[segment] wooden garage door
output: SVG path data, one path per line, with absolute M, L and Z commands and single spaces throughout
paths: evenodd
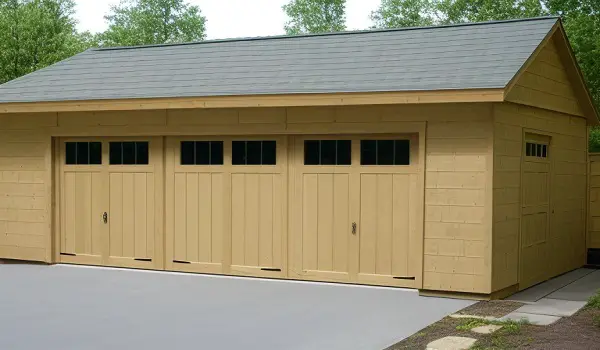
M 167 144 L 167 237 L 166 256 L 168 269 L 214 273 L 228 273 L 258 276 L 285 277 L 284 272 L 287 195 L 287 142 L 285 137 L 199 137 L 169 138 Z
M 162 217 L 160 205 L 162 198 L 162 184 L 160 180 L 162 152 L 162 142 L 159 138 L 112 139 L 60 139 L 60 154 L 58 158 L 60 173 L 60 203 L 61 207 L 60 238 L 61 262 L 144 268 L 159 268 L 163 265 L 156 253 L 156 241 L 160 242 Z
M 294 253 L 292 274 L 297 277 L 314 280 L 337 281 L 396 286 L 413 286 L 419 269 L 418 260 L 420 256 L 417 240 L 422 239 L 422 227 L 418 219 L 422 210 L 422 189 L 419 180 L 417 138 L 409 136 L 364 136 L 330 137 L 311 136 L 307 137 L 297 137 L 294 144 L 294 188 L 292 249 Z
M 549 194 L 551 169 L 550 156 L 550 138 L 540 135 L 526 134 L 526 141 L 524 147 L 522 182 L 522 214 L 520 276 L 519 288 L 523 289 L 543 281 L 549 278 L 549 259 L 553 258 L 548 255 L 549 247 L 548 241 L 550 198 Z

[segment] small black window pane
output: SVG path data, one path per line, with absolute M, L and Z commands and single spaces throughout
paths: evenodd
M 233 141 L 232 144 L 232 164 L 235 165 L 245 165 L 246 163 L 246 142 L 244 141 Z
M 361 140 L 361 165 L 377 165 L 377 140 Z
M 305 140 L 304 145 L 304 165 L 320 165 L 320 141 L 316 140 Z
M 122 153 L 122 143 L 120 142 L 110 142 L 109 147 L 109 161 L 111 165 L 119 165 L 123 164 Z
M 542 157 L 542 146 L 541 144 L 537 144 L 537 149 L 536 156 L 538 157 Z
M 396 140 L 394 143 L 394 158 L 395 156 L 394 163 L 396 165 L 410 165 L 410 140 Z
M 149 143 L 147 142 L 137 142 L 135 143 L 136 147 L 136 157 L 135 164 L 140 165 L 148 165 L 149 163 Z
M 195 161 L 194 151 L 195 149 L 195 142 L 191 141 L 182 141 L 181 143 L 181 147 L 180 151 L 181 155 L 181 165 L 194 165 Z
M 378 140 L 377 143 L 377 165 L 394 165 L 394 140 Z
M 66 142 L 66 153 L 65 151 L 66 157 L 66 164 L 69 165 L 76 165 L 77 163 L 77 146 L 75 142 Z
M 223 146 L 223 141 L 214 141 L 210 143 L 210 164 L 213 165 L 223 165 L 223 159 L 224 155 Z
M 276 141 L 262 141 L 262 165 L 276 165 Z
M 526 156 L 530 156 L 532 155 L 531 148 L 531 143 L 526 143 Z
M 135 142 L 122 142 L 122 164 L 125 165 L 134 165 L 136 162 L 136 151 Z
M 340 140 L 338 141 L 337 142 L 337 155 L 336 164 L 339 165 L 351 165 L 351 152 L 352 144 L 350 140 Z
M 99 165 L 102 164 L 102 146 L 101 142 L 90 142 L 89 145 L 89 164 L 95 165 Z
M 336 165 L 337 142 L 334 140 L 321 140 L 321 146 L 320 153 L 321 159 L 320 161 L 321 165 Z
M 261 165 L 262 159 L 262 142 L 258 141 L 246 141 L 246 165 Z
M 89 164 L 89 144 L 86 142 L 77 142 L 77 164 Z
M 210 142 L 206 141 L 199 141 L 194 144 L 196 145 L 195 152 L 195 164 L 198 165 L 210 165 Z
M 542 152 L 542 157 L 545 158 L 547 157 L 547 145 L 543 145 Z

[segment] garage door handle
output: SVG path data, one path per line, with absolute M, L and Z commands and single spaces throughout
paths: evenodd
M 353 222 L 352 225 L 352 234 L 356 234 L 357 230 L 357 226 L 356 222 Z
M 107 212 L 104 212 L 102 218 L 103 216 L 103 221 L 106 225 L 108 221 L 108 216 Z

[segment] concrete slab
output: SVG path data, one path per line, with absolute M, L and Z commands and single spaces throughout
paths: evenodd
M 572 283 L 596 271 L 595 269 L 580 268 L 564 274 L 550 280 L 537 285 L 515 294 L 505 300 L 509 300 L 527 303 L 535 302 Z M 555 299 L 564 299 L 562 298 L 551 297 Z
M 464 337 L 457 337 L 449 336 L 437 340 L 428 344 L 426 350 L 465 350 L 471 348 L 475 344 L 477 340 L 472 338 Z
M 404 289 L 366 287 L 330 284 L 138 271 L 67 266 L 0 265 L 0 349 L 83 349 L 87 350 L 106 349 L 259 349 L 345 349 L 380 350 L 398 342 L 432 323 L 473 303 L 469 301 L 419 296 L 417 292 Z
M 486 326 L 481 326 L 471 329 L 471 331 L 480 334 L 489 334 L 493 333 L 502 328 L 502 326 L 498 325 L 484 325 Z
M 586 301 L 600 289 L 600 270 L 592 270 L 592 273 L 588 274 L 568 285 L 548 295 L 547 298 L 576 301 Z
M 585 306 L 586 302 L 544 298 L 532 304 L 525 305 L 514 311 L 522 313 L 546 315 L 568 317 L 566 316 L 571 316 Z
M 515 311 L 501 318 L 501 320 L 506 320 L 521 321 L 525 318 L 529 323 L 537 325 L 549 325 L 554 323 L 562 317 L 555 316 L 545 315 L 532 314 L 517 312 Z

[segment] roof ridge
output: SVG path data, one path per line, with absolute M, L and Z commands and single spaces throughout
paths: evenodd
M 151 48 L 198 45 L 216 43 L 239 42 L 256 41 L 279 40 L 313 37 L 337 36 L 376 33 L 394 32 L 429 29 L 438 29 L 458 27 L 463 27 L 504 23 L 524 22 L 541 20 L 560 19 L 560 16 L 543 16 L 541 17 L 523 18 L 519 19 L 499 20 L 479 22 L 475 22 L 430 26 L 394 28 L 358 30 L 338 32 L 311 34 L 289 35 L 281 35 L 258 37 L 218 39 L 180 43 L 164 44 L 159 44 L 98 48 L 89 49 L 88 51 L 106 51 L 131 50 Z

